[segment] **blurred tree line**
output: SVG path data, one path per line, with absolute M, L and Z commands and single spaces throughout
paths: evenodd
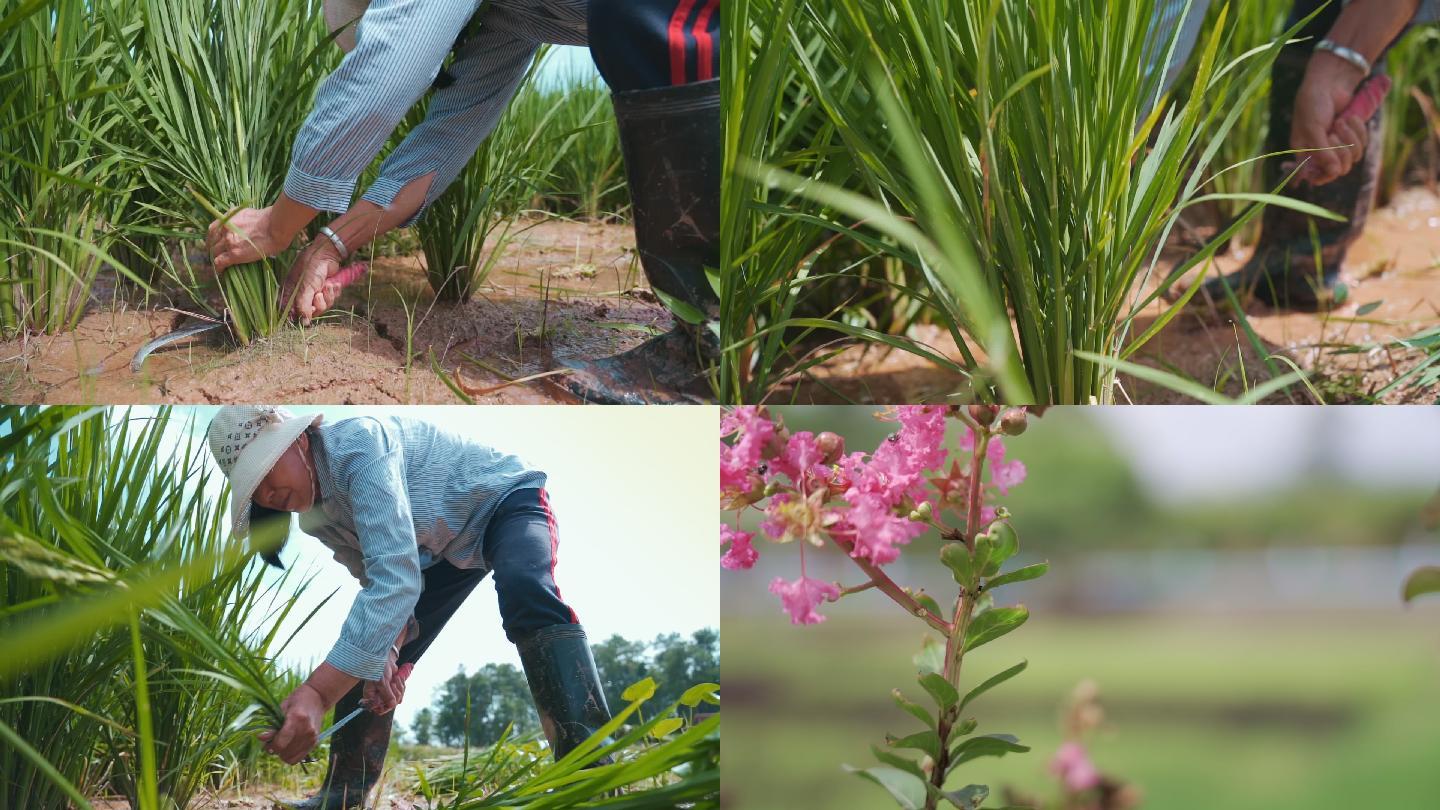
M 507 726 L 513 723 L 515 735 L 539 733 L 539 725 L 523 670 L 511 664 L 487 664 L 469 675 L 462 669 L 443 684 L 429 707 L 418 712 L 410 730 L 416 744 L 461 747 L 468 740 L 472 746 L 485 746 L 497 741 Z M 617 634 L 592 646 L 606 699 L 612 710 L 625 704 L 620 694 L 635 682 L 651 676 L 659 685 L 652 705 L 664 706 L 678 699 L 685 690 L 700 682 L 719 682 L 719 632 L 714 628 L 703 628 L 686 637 L 678 633 L 662 634 L 650 642 L 625 639 Z

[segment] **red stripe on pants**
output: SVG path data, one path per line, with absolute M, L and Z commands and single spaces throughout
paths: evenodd
M 712 70 L 712 56 L 713 42 L 708 27 L 709 20 L 719 6 L 719 0 L 708 0 L 702 8 L 692 29 L 696 43 L 697 55 L 697 81 L 706 81 L 714 78 Z
M 682 0 L 677 7 L 671 18 L 668 29 L 668 34 L 672 76 L 672 85 L 680 85 L 688 83 L 685 68 L 686 54 L 685 23 L 696 0 Z
M 556 595 L 563 603 L 564 601 L 554 575 L 556 566 L 558 562 L 558 525 L 551 509 L 548 494 L 542 487 L 539 491 L 539 500 L 546 515 L 551 545 L 551 558 L 550 573 L 552 582 L 555 586 Z M 566 608 L 570 610 L 572 623 L 580 624 L 578 617 L 573 608 L 566 604 Z

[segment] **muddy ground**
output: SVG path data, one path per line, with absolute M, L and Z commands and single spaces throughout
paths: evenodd
M 183 315 L 119 300 L 93 309 L 74 332 L 0 342 L 0 401 L 16 403 L 184 403 L 269 402 L 370 404 L 459 402 L 459 398 L 431 368 L 431 359 L 474 400 L 491 403 L 575 402 L 559 383 L 563 373 L 513 385 L 511 381 L 563 368 L 566 359 L 600 357 L 622 351 L 673 325 L 671 316 L 649 289 L 634 252 L 633 230 L 627 225 L 552 220 L 535 223 L 514 239 L 474 300 L 461 305 L 436 301 L 425 278 L 423 255 L 374 260 L 369 275 L 345 290 L 334 311 L 308 328 L 291 326 L 278 335 L 240 348 L 197 342 L 153 354 L 138 375 L 130 372 L 129 361 L 144 343 L 171 330 Z
M 1440 196 L 1419 187 L 1402 191 L 1389 205 L 1373 213 L 1361 238 L 1351 250 L 1341 275 L 1350 292 L 1346 305 L 1327 313 L 1313 314 L 1277 311 L 1255 302 L 1246 306 L 1247 320 L 1260 339 L 1263 352 L 1256 350 L 1235 316 L 1226 309 L 1195 300 L 1132 358 L 1146 365 L 1177 372 L 1233 397 L 1271 377 L 1264 357 L 1281 373 L 1290 371 L 1282 356 L 1308 372 L 1323 401 L 1334 403 L 1363 402 L 1424 358 L 1422 353 L 1392 347 L 1345 353 L 1340 349 L 1383 344 L 1440 324 Z M 775 390 L 770 401 L 882 403 L 936 401 L 964 387 L 964 377 L 943 371 L 909 353 L 854 346 L 806 375 Z M 1122 375 L 1117 401 L 1159 405 L 1194 401 L 1160 387 Z M 921 326 L 911 336 L 958 361 L 961 356 L 942 329 Z M 1376 398 L 1385 403 L 1436 403 L 1439 391 L 1410 389 Z M 1300 386 L 1265 400 L 1271 403 L 1312 403 L 1315 397 Z M 1240 251 L 1220 257 L 1213 272 L 1230 272 L 1243 264 L 1248 252 Z M 1138 318 L 1132 334 L 1140 335 L 1162 309 L 1159 301 Z M 1164 277 L 1182 252 L 1178 246 L 1163 259 L 1156 277 Z

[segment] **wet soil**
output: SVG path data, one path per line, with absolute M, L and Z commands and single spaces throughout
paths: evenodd
M 1259 339 L 1259 348 L 1248 338 L 1240 321 L 1227 307 L 1194 300 L 1131 359 L 1180 374 L 1233 397 L 1273 376 L 1268 365 L 1283 374 L 1291 370 L 1286 359 L 1309 373 L 1320 398 L 1327 402 L 1436 403 L 1440 392 L 1413 388 L 1375 397 L 1376 393 L 1424 358 L 1423 353 L 1383 345 L 1440 324 L 1440 196 L 1419 187 L 1402 191 L 1388 206 L 1373 213 L 1364 233 L 1350 251 L 1341 275 L 1350 292 L 1345 305 L 1325 313 L 1287 312 L 1253 302 L 1245 307 L 1246 318 Z M 940 369 L 910 353 L 866 346 L 852 346 L 807 374 L 776 389 L 770 401 L 884 403 L 937 401 L 966 387 L 966 378 Z M 1122 375 L 1116 401 L 1140 404 L 1170 404 L 1194 401 L 1158 386 Z M 961 355 L 942 328 L 919 326 L 909 335 L 958 362 Z M 1299 386 L 1269 398 L 1268 403 L 1311 403 L 1315 396 Z M 1220 256 L 1209 273 L 1230 272 L 1242 265 L 1248 250 Z M 1155 277 L 1163 278 L 1187 250 L 1178 242 L 1163 256 Z M 1139 335 L 1161 311 L 1164 302 L 1156 301 L 1137 318 L 1132 334 Z
M 33 403 L 274 402 L 370 404 L 459 402 L 459 398 L 440 374 L 474 400 L 491 403 L 551 403 L 576 401 L 561 386 L 562 372 L 518 383 L 513 381 L 563 369 L 566 360 L 601 357 L 625 350 L 673 325 L 670 314 L 648 288 L 634 252 L 633 232 L 628 225 L 550 221 L 534 223 L 513 239 L 483 286 L 469 303 L 436 301 L 426 280 L 423 255 L 375 259 L 368 275 L 345 291 L 333 311 L 306 328 L 293 325 L 274 336 L 242 348 L 201 340 L 157 351 L 135 375 L 128 364 L 142 344 L 171 330 L 184 316 L 173 310 L 136 308 L 121 302 L 88 312 L 77 330 L 57 335 L 29 336 L 0 343 L 0 401 Z

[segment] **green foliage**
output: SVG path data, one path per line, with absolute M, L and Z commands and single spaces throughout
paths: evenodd
M 462 670 L 443 683 L 426 714 L 430 732 L 445 746 L 491 746 L 508 736 L 524 738 L 537 734 L 540 728 L 524 673 L 511 664 L 488 664 L 468 675 Z M 635 683 L 658 682 L 655 701 L 662 704 L 677 703 L 693 707 L 703 697 L 692 688 L 687 695 L 684 684 L 719 682 L 719 633 L 706 627 L 685 638 L 675 633 L 658 635 L 652 642 L 631 641 L 616 634 L 592 647 L 606 702 L 611 707 L 627 705 L 632 699 L 624 694 Z M 417 714 L 416 742 L 426 743 L 418 738 L 420 719 Z
M 280 714 L 275 683 L 281 676 L 272 659 L 282 648 L 273 629 L 255 634 L 244 629 L 263 615 L 272 629 L 287 616 L 303 586 L 284 577 L 266 584 L 257 565 L 246 565 L 247 548 L 230 540 L 221 500 L 215 502 L 202 448 L 188 443 L 173 449 L 168 408 L 147 419 L 103 410 L 6 408 L 0 411 L 0 558 L 0 630 L 7 640 L 7 654 L 0 668 L 0 729 L 27 744 L 0 752 L 0 808 L 61 806 L 59 796 L 117 791 L 139 808 L 184 807 L 198 790 L 226 772 L 232 780 L 252 773 L 259 753 L 250 735 L 258 728 L 274 726 Z
M 114 224 L 126 198 L 126 178 L 115 157 L 104 153 L 99 144 L 116 126 L 108 98 L 122 78 L 117 64 L 118 44 L 107 40 L 94 24 L 95 8 L 116 5 L 108 0 L 53 0 L 0 0 L 0 97 L 0 261 L 0 337 L 23 331 L 53 332 L 73 328 L 83 313 L 96 275 L 106 265 L 128 274 L 109 253 L 117 246 Z
M 719 785 L 719 714 L 701 717 L 694 711 L 706 704 L 719 706 L 718 684 L 697 684 L 684 692 L 697 700 L 693 706 L 680 699 L 651 715 L 640 710 L 658 694 L 655 681 L 648 679 L 627 686 L 628 700 L 609 722 L 559 761 L 548 761 L 548 752 L 531 743 L 515 740 L 508 731 L 489 751 L 468 752 L 427 772 L 417 772 L 415 787 L 436 810 L 479 810 L 494 807 L 524 807 L 536 810 L 557 810 L 561 808 L 624 807 L 642 810 L 717 806 Z
M 1424 566 L 1411 573 L 1404 583 L 1402 594 L 1404 601 L 1409 602 L 1422 595 L 1440 593 L 1440 567 L 1434 566 Z
M 1218 151 L 1245 106 L 1258 97 L 1279 44 L 1242 56 L 1229 25 L 1219 25 L 1201 45 L 1193 96 L 1179 103 L 1157 96 L 1160 72 L 1147 67 L 1168 44 L 1148 41 L 1154 2 L 1111 4 L 1090 0 L 929 4 L 903 0 L 854 0 L 822 5 L 751 0 L 730 13 L 753 66 L 727 66 L 735 102 L 724 157 L 740 179 L 721 200 L 729 249 L 722 248 L 732 306 L 721 310 L 726 346 L 722 398 L 757 402 L 781 375 L 808 364 L 800 354 L 816 331 L 835 332 L 902 349 L 972 378 L 966 396 L 1015 402 L 1081 403 L 1111 400 L 1116 367 L 1083 356 L 1082 351 L 1119 361 L 1135 352 L 1179 310 L 1175 304 L 1137 336 L 1131 333 L 1140 312 L 1154 300 L 1133 293 L 1155 271 L 1158 248 L 1187 207 L 1215 199 L 1206 192 Z M 923 273 L 923 287 L 903 289 L 951 332 L 964 356 L 957 365 L 900 334 L 797 314 L 801 290 L 849 269 L 820 258 L 832 240 L 847 240 Z M 1253 216 L 1259 204 L 1298 205 L 1251 189 L 1241 200 Z M 1217 241 L 1175 270 L 1177 277 L 1212 256 Z
M 1030 615 L 1024 607 L 993 607 L 991 593 L 1008 584 L 1038 578 L 1049 568 L 1043 563 L 1002 572 L 1003 565 L 1019 551 L 1018 534 L 1003 516 L 974 540 L 974 552 L 960 541 L 944 544 L 939 557 L 963 590 L 961 615 L 957 620 L 950 641 L 953 651 L 930 636 L 915 658 L 918 684 L 934 703 L 935 713 L 909 700 L 897 689 L 891 694 L 899 707 L 922 724 L 923 730 L 902 736 L 886 734 L 888 749 L 872 749 L 882 766 L 845 769 L 883 788 L 901 808 L 932 810 L 943 800 L 958 808 L 976 808 L 988 794 L 988 786 L 972 784 L 957 790 L 946 790 L 950 776 L 962 765 L 976 759 L 1029 751 L 1014 736 L 1005 734 L 972 735 L 979 726 L 978 720 L 965 712 L 973 701 L 1027 669 L 1024 660 L 976 685 L 962 696 L 958 686 L 962 660 L 968 653 L 1017 629 Z M 899 754 L 894 749 L 913 749 L 925 754 L 921 762 Z M 947 653 L 953 653 L 953 662 L 947 665 Z

